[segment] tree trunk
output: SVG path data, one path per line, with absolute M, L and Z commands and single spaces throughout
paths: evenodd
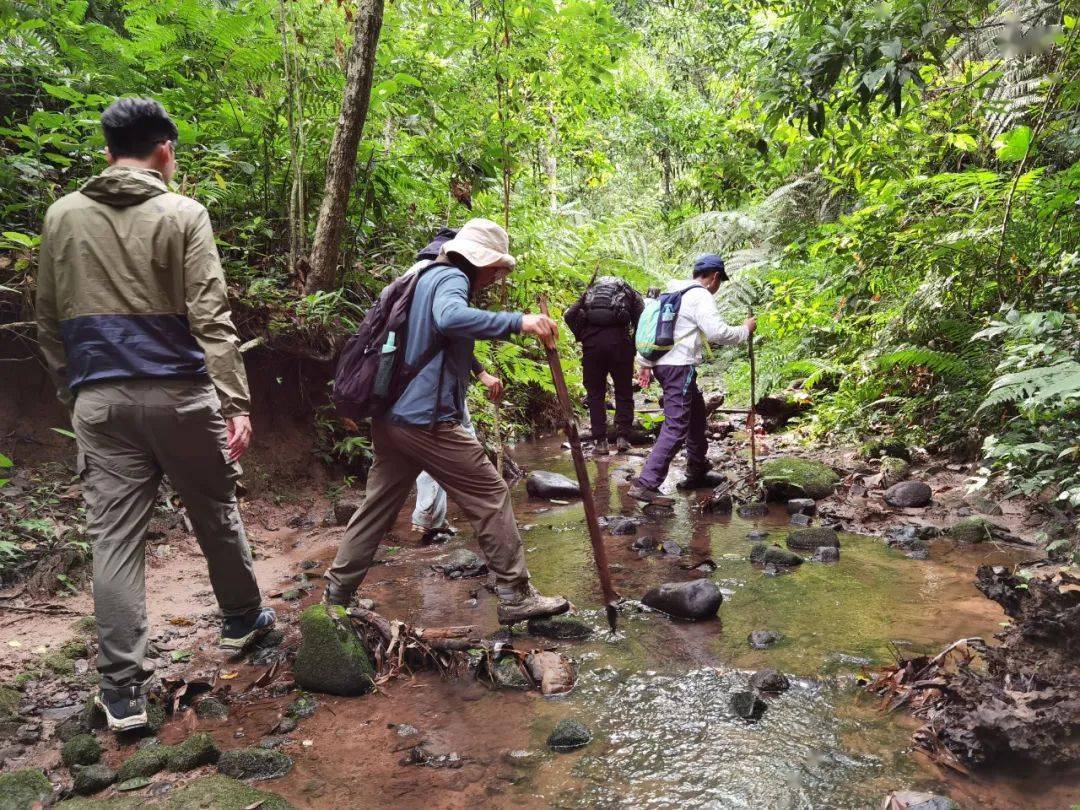
M 353 42 L 347 58 L 346 82 L 342 106 L 327 160 L 325 188 L 309 260 L 310 268 L 304 288 L 308 294 L 336 288 L 340 280 L 340 244 L 345 225 L 348 204 L 355 175 L 357 150 L 368 112 L 377 48 L 383 16 L 384 0 L 360 0 L 356 13 Z

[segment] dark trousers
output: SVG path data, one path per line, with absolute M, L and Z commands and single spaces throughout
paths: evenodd
M 634 361 L 634 347 L 626 341 L 610 344 L 587 345 L 583 347 L 583 382 L 586 389 L 592 437 L 596 439 L 607 439 L 606 394 L 608 376 L 613 382 L 615 401 L 615 423 L 617 436 L 629 438 L 634 416 L 633 383 Z
M 705 403 L 696 382 L 696 367 L 687 365 L 683 366 L 655 366 L 653 373 L 663 392 L 664 423 L 638 480 L 641 485 L 651 489 L 658 489 L 665 479 L 671 462 L 685 443 L 689 470 L 708 468 Z

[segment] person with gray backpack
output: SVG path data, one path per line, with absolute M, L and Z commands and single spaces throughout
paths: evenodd
M 595 455 L 605 456 L 609 453 L 606 405 L 607 383 L 610 376 L 614 390 L 617 451 L 621 453 L 630 449 L 629 437 L 634 417 L 633 382 L 635 353 L 633 335 L 644 306 L 643 298 L 625 281 L 613 276 L 602 276 L 594 279 L 578 301 L 566 310 L 564 318 L 575 337 L 582 345 L 583 380 L 586 390 Z

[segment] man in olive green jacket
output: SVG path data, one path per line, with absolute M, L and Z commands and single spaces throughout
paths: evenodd
M 37 312 L 40 345 L 62 401 L 70 408 L 78 446 L 78 465 L 88 506 L 88 530 L 93 544 L 95 609 L 99 631 L 102 688 L 97 700 L 114 731 L 146 725 L 146 695 L 153 669 L 145 660 L 148 639 L 144 574 L 144 536 L 163 474 L 167 476 L 185 505 L 209 568 L 211 583 L 224 617 L 221 646 L 238 649 L 272 626 L 276 617 L 261 601 L 235 493 L 239 459 L 251 440 L 248 385 L 208 213 L 198 202 L 167 190 L 174 171 L 177 128 L 160 104 L 150 99 L 126 98 L 113 103 L 102 115 L 109 168 L 48 208 L 43 228 L 37 279 Z

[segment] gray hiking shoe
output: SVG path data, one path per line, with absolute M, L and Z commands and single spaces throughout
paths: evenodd
M 350 607 L 356 595 L 356 591 L 349 591 L 338 587 L 331 583 L 328 583 L 325 588 L 322 600 L 324 604 L 332 606 L 338 606 L 346 608 Z
M 269 631 L 276 622 L 276 614 L 271 608 L 259 608 L 240 616 L 226 618 L 223 623 L 218 646 L 228 649 L 242 650 L 256 639 Z
M 619 436 L 616 445 L 616 453 L 627 453 L 631 448 L 631 444 L 628 438 L 624 436 Z
M 607 456 L 609 453 L 609 447 L 607 439 L 601 439 L 595 441 L 592 453 L 597 456 Z
M 141 693 L 138 687 L 126 687 L 115 690 L 102 688 L 94 699 L 95 705 L 104 713 L 109 731 L 119 732 L 142 728 L 148 726 L 147 700 L 145 695 Z
M 497 611 L 500 624 L 511 625 L 530 619 L 548 617 L 567 612 L 570 606 L 568 601 L 563 597 L 548 597 L 541 595 L 530 583 L 522 587 L 506 589 L 500 586 L 497 590 L 499 601 Z
M 627 494 L 631 497 L 646 504 L 651 504 L 665 506 L 669 506 L 674 503 L 674 499 L 663 495 L 657 490 L 649 488 L 636 481 L 629 489 Z

